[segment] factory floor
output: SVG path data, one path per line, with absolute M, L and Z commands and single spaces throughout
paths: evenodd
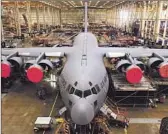
M 56 94 L 52 94 L 52 90 L 45 100 L 39 100 L 35 94 L 37 86 L 31 85 L 32 84 L 27 84 L 15 83 L 12 88 L 7 95 L 2 94 L 2 134 L 32 134 L 34 133 L 33 129 L 36 118 L 40 116 L 49 116 L 50 111 L 52 106 L 55 99 Z M 134 118 L 135 122 L 130 124 L 129 128 L 126 130 L 119 128 L 112 128 L 111 130 L 111 134 L 159 134 L 159 128 L 160 124 L 156 121 L 150 122 L 151 119 L 157 120 L 162 118 L 166 116 L 168 116 L 168 100 L 163 104 L 158 104 L 158 108 L 127 108 L 128 112 L 128 117 L 130 118 Z M 52 117 L 56 116 L 56 112 L 58 112 L 58 109 L 62 107 L 62 103 L 59 97 L 58 99 L 55 106 L 56 106 L 52 114 Z M 45 133 L 48 134 L 55 134 L 56 130 L 54 129 L 49 132 Z M 138 120 L 139 118 L 143 118 L 142 119 L 139 123 Z M 41 132 L 41 134 L 46 134 L 42 132 Z
M 44 116 L 49 116 L 53 103 L 55 99 L 56 93 L 50 94 L 54 91 L 48 91 L 49 95 L 48 95 L 46 100 L 40 100 L 36 95 L 36 90 L 38 87 L 38 85 L 28 84 L 22 84 L 18 82 L 19 83 L 15 83 L 8 93 L 5 96 L 3 93 L 2 98 L 2 134 L 33 134 L 34 123 L 37 117 Z M 53 110 L 53 112 L 51 116 L 56 116 L 56 114 L 55 110 L 58 111 L 57 108 L 60 108 L 62 105 L 62 101 L 58 101 L 61 99 L 60 98 L 58 98 L 56 104 L 57 107 Z M 55 132 L 50 132 L 53 133 Z

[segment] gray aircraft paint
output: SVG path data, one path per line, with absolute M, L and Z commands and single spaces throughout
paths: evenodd
M 103 63 L 103 58 L 101 54 L 97 52 L 98 47 L 97 42 L 97 41 L 94 35 L 90 33 L 84 34 L 86 33 L 81 33 L 75 38 L 74 43 L 74 48 L 75 52 L 68 55 L 67 59 L 68 58 L 63 70 L 61 74 L 67 83 L 65 89 L 62 85 L 61 87 L 61 94 L 63 98 L 63 100 L 66 106 L 70 110 L 72 119 L 76 124 L 84 125 L 89 123 L 93 118 L 94 116 L 102 106 L 107 93 L 108 88 L 109 84 L 106 70 Z M 69 94 L 66 90 L 69 84 L 73 86 L 76 89 L 83 91 L 90 89 L 96 85 L 97 83 L 101 90 L 98 94 L 93 94 L 85 98 L 81 98 L 73 94 Z M 94 103 L 97 99 L 98 102 L 97 107 L 94 107 Z M 73 102 L 72 106 L 69 106 L 69 100 Z M 82 55 L 84 54 L 86 55 L 84 60 L 82 60 Z M 103 80 L 104 86 L 101 88 L 100 82 L 101 84 Z M 104 76 L 108 80 L 104 83 Z M 77 86 L 73 85 L 76 81 L 78 82 Z M 91 113 L 94 113 L 92 117 L 86 117 L 91 115 Z M 92 86 L 89 85 L 89 80 L 92 84 Z M 80 108 L 81 104 L 83 108 Z M 99 58 L 100 60 L 97 59 Z
M 64 52 L 67 57 L 67 61 L 61 74 L 59 79 L 59 83 L 62 99 L 71 114 L 72 120 L 77 124 L 82 125 L 90 123 L 90 122 L 99 110 L 103 103 L 106 96 L 109 85 L 109 80 L 106 81 L 103 88 L 101 88 L 102 82 L 107 74 L 103 61 L 103 55 L 111 53 L 130 53 L 134 57 L 150 56 L 154 52 L 162 56 L 168 56 L 168 49 L 153 49 L 138 47 L 140 48 L 117 48 L 113 47 L 111 48 L 105 47 L 107 48 L 102 48 L 98 47 L 98 44 L 95 36 L 91 33 L 81 33 L 75 38 L 74 42 L 73 47 L 46 48 L 45 47 L 41 48 L 24 48 L 6 49 L 2 49 L 2 55 L 6 56 L 12 53 L 17 51 L 21 56 L 32 57 L 37 57 L 40 53 L 45 52 L 46 56 L 61 56 Z M 75 95 L 71 95 L 66 91 L 65 91 L 69 83 L 77 89 L 79 89 L 83 91 L 91 88 L 93 86 L 89 86 L 89 81 L 91 81 L 94 87 L 97 83 L 101 89 L 98 95 L 92 95 L 85 98 L 80 98 Z M 93 103 L 96 99 L 98 102 L 98 108 L 96 109 L 94 108 Z M 69 106 L 69 101 L 70 99 L 73 103 L 72 107 Z M 88 59 L 82 61 L 82 55 L 87 55 L 83 57 Z M 77 80 L 78 84 L 75 87 L 74 84 Z

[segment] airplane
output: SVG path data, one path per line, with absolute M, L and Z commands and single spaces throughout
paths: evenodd
M 168 49 L 152 49 L 140 47 L 138 48 L 119 48 L 115 47 L 111 48 L 98 47 L 98 43 L 96 37 L 91 33 L 87 31 L 87 23 L 86 23 L 85 27 L 85 31 L 80 33 L 76 36 L 74 40 L 73 47 L 64 47 L 44 48 L 46 47 L 38 48 L 26 48 L 2 49 L 2 55 L 7 57 L 1 62 L 2 68 L 2 72 L 1 77 L 5 78 L 9 77 L 12 71 L 11 66 L 10 59 L 16 61 L 20 63 L 17 59 L 21 57 L 36 57 L 36 61 L 26 62 L 31 64 L 27 70 L 27 76 L 30 81 L 36 83 L 40 82 L 43 78 L 44 74 L 44 70 L 43 65 L 46 64 L 52 68 L 54 67 L 51 62 L 46 57 L 62 57 L 66 54 L 67 60 L 57 82 L 60 92 L 63 101 L 65 105 L 65 112 L 67 109 L 70 113 L 70 116 L 73 122 L 78 125 L 85 125 L 90 123 L 103 106 L 106 98 L 109 87 L 109 80 L 107 72 L 103 60 L 104 55 L 109 58 L 118 57 L 127 57 L 129 60 L 117 66 L 126 65 L 129 61 L 129 66 L 126 70 L 126 77 L 129 82 L 135 84 L 140 82 L 143 74 L 142 70 L 138 66 L 134 58 L 147 56 L 148 57 L 152 57 L 153 54 L 159 55 L 162 60 L 159 65 L 160 72 L 164 78 L 168 78 L 168 62 L 164 57 L 168 57 Z M 151 62 L 158 61 L 159 57 L 154 57 Z M 87 15 L 85 14 L 85 21 L 87 22 Z M 85 5 L 87 6 L 87 1 Z M 88 12 L 85 10 L 86 13 Z

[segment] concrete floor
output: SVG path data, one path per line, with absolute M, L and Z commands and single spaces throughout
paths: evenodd
M 38 99 L 35 94 L 37 86 L 36 86 L 29 84 L 23 85 L 19 83 L 15 83 L 12 89 L 7 95 L 3 97 L 2 102 L 2 134 L 32 134 L 34 133 L 33 129 L 35 120 L 39 116 L 48 116 L 55 98 L 55 94 L 52 94 L 48 95 L 47 99 L 43 101 Z M 153 109 L 151 108 L 128 108 L 128 117 L 133 118 L 158 118 L 160 119 L 166 116 L 168 116 L 168 100 L 163 104 L 158 104 L 158 107 Z M 148 124 L 138 123 L 139 124 L 133 123 L 135 124 L 130 124 L 130 126 L 127 131 L 127 132 L 123 129 L 116 128 L 112 128 L 112 134 L 127 134 L 125 133 L 132 134 L 159 134 L 159 123 L 146 123 Z M 59 98 L 56 104 L 56 108 L 51 116 L 55 116 L 58 111 L 57 109 L 59 109 L 62 105 L 62 103 Z M 55 130 L 52 130 L 54 131 L 48 132 L 51 134 L 55 134 Z
M 32 134 L 34 133 L 33 129 L 36 118 L 40 116 L 49 116 L 50 111 L 54 101 L 56 93 L 48 95 L 46 100 L 39 100 L 35 94 L 37 88 L 38 87 L 31 84 L 21 85 L 23 84 L 18 83 L 13 86 L 11 91 L 5 96 L 3 97 L 2 102 L 2 134 Z M 61 104 L 59 100 L 58 103 L 56 103 L 58 109 L 62 103 Z M 53 112 L 52 116 L 55 116 L 56 114 L 57 113 Z M 59 111 L 56 109 L 55 109 L 55 110 Z

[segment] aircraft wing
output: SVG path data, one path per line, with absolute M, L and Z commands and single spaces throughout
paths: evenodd
M 71 52 L 73 48 L 74 47 L 54 47 L 56 48 L 50 47 L 36 47 L 32 48 L 12 48 L 8 49 L 6 48 L 2 49 L 1 55 L 6 56 L 7 56 L 15 52 L 18 52 L 18 55 L 25 57 L 37 57 L 42 53 L 44 52 L 45 54 L 45 56 L 54 57 L 61 57 L 65 55 L 63 54 L 67 54 Z
M 104 48 L 99 48 L 99 49 L 101 53 L 102 54 L 104 55 L 105 53 L 106 57 L 112 58 L 115 57 L 122 57 L 127 53 L 128 53 L 133 57 L 148 57 L 152 56 L 153 53 L 156 53 L 161 56 L 168 57 L 168 49 L 154 49 L 139 47 L 129 48 L 119 47 L 121 48 L 117 47 L 104 47 L 106 48 L 102 47 Z

